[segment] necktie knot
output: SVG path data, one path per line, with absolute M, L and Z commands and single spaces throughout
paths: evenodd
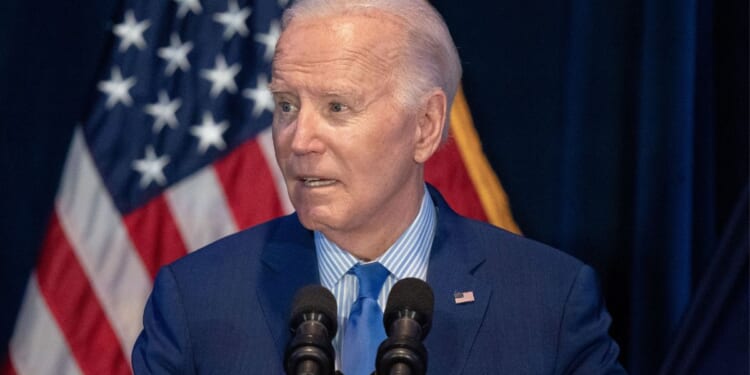
M 353 267 L 351 271 L 357 278 L 359 283 L 358 298 L 370 298 L 376 300 L 389 273 L 389 272 L 379 261 L 366 264 L 358 264 Z

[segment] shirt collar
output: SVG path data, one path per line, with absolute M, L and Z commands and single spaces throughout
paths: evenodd
M 426 187 L 425 188 L 420 209 L 415 219 L 390 248 L 385 253 L 375 260 L 381 263 L 392 274 L 399 280 L 408 277 L 417 277 L 425 275 L 436 224 L 436 216 L 434 203 Z M 349 270 L 353 266 L 359 262 L 354 256 L 342 249 L 337 245 L 326 238 L 321 232 L 314 231 L 315 245 L 318 259 L 321 284 L 327 288 L 331 288 L 338 283 Z

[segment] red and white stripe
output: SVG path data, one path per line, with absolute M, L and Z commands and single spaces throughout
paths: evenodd
M 55 373 L 75 375 L 83 373 L 71 354 L 63 334 L 40 291 L 36 272 L 30 279 L 16 325 L 16 333 L 11 340 L 10 349 L 12 368 L 7 368 L 2 370 L 19 374 L 51 374 Z
M 227 156 L 167 189 L 165 193 L 125 216 L 120 214 L 102 181 L 85 140 L 83 132 L 79 127 L 74 134 L 53 213 L 35 271 L 31 276 L 9 348 L 9 361 L 0 371 L 1 375 L 64 374 L 130 374 L 130 351 L 142 327 L 141 319 L 144 305 L 159 267 L 220 237 L 291 211 L 280 173 L 274 161 L 269 130 L 240 146 Z

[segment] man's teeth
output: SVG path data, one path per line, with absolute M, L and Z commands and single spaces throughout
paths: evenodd
M 316 187 L 327 186 L 335 183 L 335 180 L 331 180 L 315 178 L 305 178 L 303 179 L 305 186 L 310 187 Z

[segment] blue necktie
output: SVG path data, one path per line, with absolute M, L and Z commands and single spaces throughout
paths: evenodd
M 367 264 L 357 264 L 349 271 L 357 277 L 359 284 L 358 296 L 351 308 L 344 334 L 342 349 L 342 359 L 344 375 L 369 375 L 375 370 L 375 359 L 378 346 L 386 337 L 383 322 L 383 315 L 377 302 L 378 296 L 385 280 L 390 273 L 382 264 L 375 262 Z

